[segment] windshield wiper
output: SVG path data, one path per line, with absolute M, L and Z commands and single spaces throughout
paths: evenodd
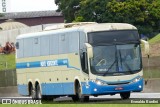
M 114 60 L 114 61 L 108 69 L 103 75 L 104 77 L 106 75 L 113 66 L 117 61 L 117 59 Z
M 119 53 L 121 66 L 122 68 L 122 62 L 121 53 L 119 49 Z
M 106 75 L 113 66 L 118 60 L 117 59 L 117 50 L 115 45 L 115 58 L 114 62 L 110 65 L 108 69 L 103 75 L 104 77 Z M 118 65 L 117 63 L 116 70 Z

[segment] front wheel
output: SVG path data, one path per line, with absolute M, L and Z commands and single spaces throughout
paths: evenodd
M 125 100 L 123 99 L 129 99 L 130 97 L 130 92 L 122 92 L 124 93 L 120 93 L 121 99 Z
M 79 83 L 76 88 L 76 95 L 72 96 L 72 100 L 75 101 L 85 102 L 89 101 L 89 96 L 83 96 L 82 93 L 81 87 Z

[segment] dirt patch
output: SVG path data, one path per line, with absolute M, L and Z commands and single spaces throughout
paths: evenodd
M 150 57 L 153 57 L 160 56 L 160 43 L 158 42 L 154 44 L 150 44 Z M 144 50 L 142 46 L 142 56 L 144 57 L 148 57 L 144 54 Z
M 20 97 L 20 95 L 18 93 L 17 86 L 11 86 L 9 87 L 0 87 L 0 97 Z
M 150 57 L 149 60 L 149 67 L 151 67 L 151 68 L 154 67 L 160 67 L 160 56 L 153 56 L 155 57 Z M 147 57 L 143 57 L 142 60 L 144 69 L 145 68 L 147 68 L 148 66 L 148 58 Z
M 155 43 L 157 44 L 151 44 L 150 47 L 150 54 L 151 58 L 153 56 L 160 56 L 160 43 Z
M 160 93 L 160 79 L 152 79 L 148 80 L 148 81 L 146 85 L 144 85 L 144 89 L 143 92 L 146 93 L 151 93 L 149 92 L 156 93 Z

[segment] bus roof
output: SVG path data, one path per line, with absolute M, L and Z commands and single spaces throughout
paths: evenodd
M 60 28 L 55 29 L 55 26 L 54 29 L 47 29 L 47 31 L 38 32 L 25 34 L 20 35 L 15 39 L 19 39 L 26 38 L 35 37 L 45 35 L 47 34 L 48 35 L 52 34 L 63 33 L 77 31 L 82 31 L 86 33 L 91 32 L 104 31 L 119 30 L 136 30 L 138 29 L 134 26 L 130 24 L 122 23 L 99 23 L 101 24 L 95 23 L 88 23 L 88 24 L 73 26 L 65 28 L 66 27 Z

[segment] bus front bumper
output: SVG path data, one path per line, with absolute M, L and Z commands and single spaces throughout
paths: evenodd
M 90 81 L 87 83 L 83 82 L 82 85 L 82 94 L 85 95 L 104 95 L 115 94 L 123 92 L 139 92 L 143 90 L 143 79 L 140 79 L 140 80 L 136 82 L 132 82 L 127 84 L 113 85 L 99 85 L 94 82 Z

